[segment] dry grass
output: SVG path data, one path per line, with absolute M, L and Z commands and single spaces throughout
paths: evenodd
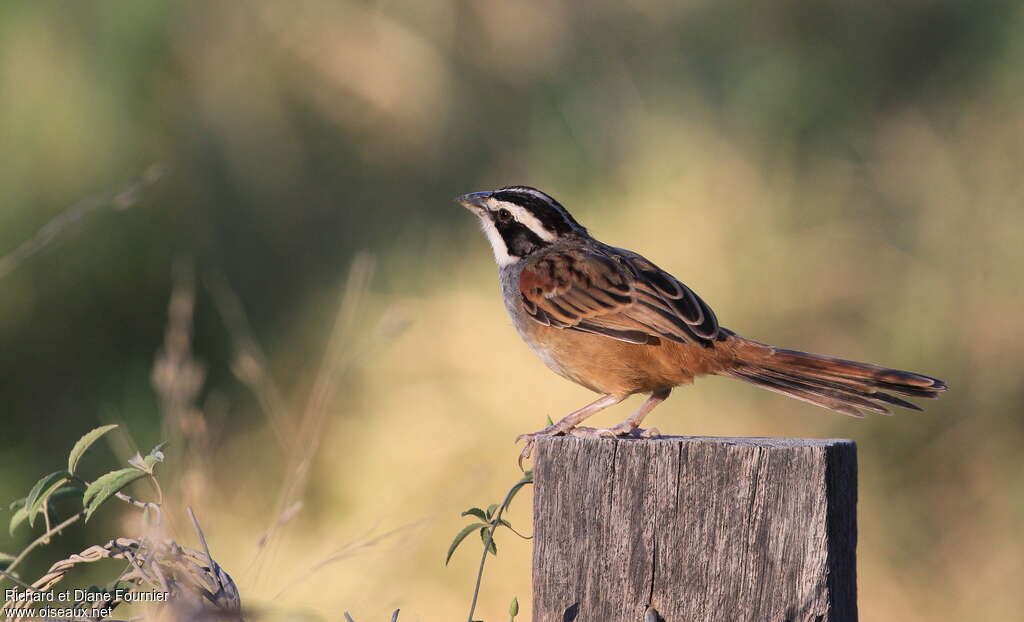
M 242 620 L 241 600 L 232 578 L 212 559 L 198 523 L 191 514 L 196 533 L 203 545 L 202 552 L 182 547 L 172 540 L 116 538 L 103 545 L 96 545 L 54 563 L 47 573 L 34 582 L 21 593 L 50 591 L 57 587 L 75 567 L 107 559 L 120 559 L 129 563 L 116 579 L 119 589 L 141 593 L 161 593 L 166 595 L 166 602 L 147 603 L 144 607 L 147 619 L 181 622 L 232 622 Z M 91 600 L 63 603 L 62 607 L 90 609 L 109 609 L 130 601 L 115 592 L 102 601 Z M 19 620 L 28 617 L 11 612 L 34 609 L 39 604 L 27 597 L 21 600 L 9 600 L 4 606 L 8 620 Z

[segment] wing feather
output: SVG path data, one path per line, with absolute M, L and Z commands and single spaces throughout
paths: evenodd
M 680 342 L 708 345 L 722 334 L 712 311 L 691 289 L 640 255 L 611 247 L 591 247 L 584 249 L 563 249 L 546 253 L 532 260 L 521 272 L 519 286 L 524 308 L 530 317 L 544 325 L 596 334 L 633 343 L 652 343 L 664 338 Z

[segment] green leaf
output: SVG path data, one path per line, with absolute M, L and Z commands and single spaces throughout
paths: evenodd
M 84 435 L 76 442 L 69 455 L 68 462 L 68 472 L 73 475 L 80 459 L 87 449 L 106 433 L 118 427 L 117 423 L 112 425 L 101 426 L 94 429 Z
M 496 544 L 492 535 L 490 538 L 489 545 L 488 544 L 488 540 L 489 526 L 483 526 L 480 531 L 481 539 L 484 545 L 488 547 L 489 552 L 496 556 L 497 554 Z
M 158 462 L 163 462 L 165 458 L 162 450 L 167 444 L 167 442 L 161 442 L 150 451 L 146 458 L 147 463 L 154 465 Z
M 107 500 L 116 493 L 132 482 L 147 475 L 143 471 L 133 468 L 126 468 L 111 472 L 102 476 L 88 486 L 83 495 L 83 506 L 85 510 L 85 520 L 88 521 L 92 514 Z
M 128 464 L 132 467 L 141 471 L 144 473 L 149 474 L 147 465 L 145 463 L 140 453 L 136 452 L 134 456 L 128 459 Z
M 166 443 L 162 443 L 158 445 L 144 458 L 137 452 L 128 462 L 131 466 L 149 475 L 153 475 L 156 464 L 164 461 L 164 455 L 161 449 Z
M 551 418 L 549 414 L 546 418 L 546 422 L 548 427 L 553 426 L 554 424 L 553 420 Z
M 475 530 L 481 527 L 487 527 L 482 523 L 474 523 L 463 528 L 454 538 L 448 550 L 445 561 L 445 565 L 447 565 L 456 549 L 467 536 Z
M 468 516 L 472 515 L 484 521 L 488 521 L 488 518 L 483 510 L 477 507 L 473 507 L 461 513 L 461 516 Z
M 17 508 L 24 507 L 27 498 L 24 497 L 13 501 L 9 504 L 9 510 L 16 510 Z
M 154 470 L 157 463 L 163 462 L 164 457 L 162 452 L 158 452 L 157 455 L 148 455 L 144 458 L 144 462 L 148 468 L 148 472 L 152 474 Z
M 495 511 L 498 507 L 498 504 L 490 504 L 486 511 L 486 519 L 489 520 L 494 516 Z
M 509 607 L 509 611 L 510 617 L 514 619 L 519 613 L 519 606 L 517 598 L 513 597 Z
M 85 489 L 77 486 L 66 486 L 59 489 L 49 495 L 48 503 L 52 505 L 56 501 L 71 497 L 76 497 L 81 498 Z
M 12 537 L 16 529 L 19 525 L 27 520 L 28 516 L 27 509 L 23 506 L 16 510 L 11 519 L 9 525 L 9 533 Z
M 40 479 L 34 486 L 26 498 L 25 507 L 27 513 L 27 517 L 30 527 L 34 525 L 35 518 L 44 506 L 48 497 L 51 494 L 66 482 L 71 473 L 62 470 L 50 474 Z
M 510 490 L 506 498 L 504 505 L 506 509 L 510 506 L 512 501 L 521 488 L 528 484 L 533 484 L 533 472 L 530 470 L 525 472 L 523 478 L 518 481 Z

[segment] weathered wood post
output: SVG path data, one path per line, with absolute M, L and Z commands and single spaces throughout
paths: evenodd
M 664 437 L 657 439 L 594 440 L 559 437 L 539 441 L 535 461 L 533 590 L 535 622 L 643 622 L 649 605 L 667 622 L 855 622 L 857 618 L 855 558 L 856 534 L 856 447 L 848 440 Z

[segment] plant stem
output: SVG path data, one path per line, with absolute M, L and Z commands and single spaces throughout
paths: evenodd
M 26 583 L 14 575 L 10 574 L 5 570 L 0 570 L 0 577 L 5 577 L 11 580 L 11 581 L 29 591 L 33 590 L 32 586 Z
M 56 526 L 50 529 L 40 536 L 26 547 L 11 563 L 6 569 L 5 575 L 11 573 L 16 566 L 35 548 L 41 544 L 48 542 L 50 536 L 56 535 L 64 529 L 78 521 L 84 514 L 84 510 L 81 510 Z
M 143 509 L 148 508 L 155 508 L 159 515 L 160 506 L 162 502 L 163 495 L 154 475 L 148 474 L 156 489 L 159 494 L 159 499 L 158 503 L 142 501 L 123 492 L 119 491 L 113 494 L 115 497 L 127 503 Z M 80 484 L 85 490 L 93 483 L 80 477 L 73 475 L 71 479 Z
M 484 544 L 483 551 L 479 567 L 469 613 L 467 618 L 467 622 L 473 622 L 475 610 L 481 586 L 486 559 L 493 543 L 494 534 L 499 525 L 503 514 L 509 505 L 513 497 L 518 490 L 518 486 L 514 486 L 507 494 L 497 513 L 491 521 L 491 525 L 486 542 Z

